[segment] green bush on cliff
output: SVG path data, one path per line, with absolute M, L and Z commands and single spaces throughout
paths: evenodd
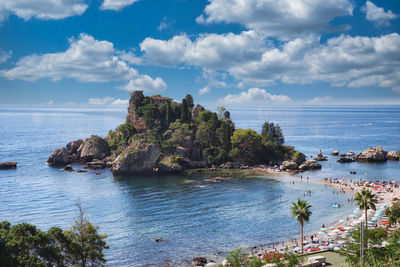
M 110 130 L 108 134 L 107 140 L 110 147 L 113 151 L 118 151 L 122 146 L 126 146 L 129 142 L 130 138 L 136 134 L 136 129 L 129 123 L 125 123 L 120 125 L 115 129 L 115 131 Z

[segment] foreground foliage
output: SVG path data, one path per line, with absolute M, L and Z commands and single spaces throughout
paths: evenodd
M 352 266 L 378 267 L 389 266 L 400 266 L 400 230 L 398 229 L 390 235 L 387 233 L 386 229 L 380 228 L 368 230 L 365 230 L 364 235 L 365 241 L 369 244 L 368 248 L 364 248 L 364 252 L 363 263 L 360 262 L 360 228 L 357 228 L 347 239 L 344 247 L 339 253 L 346 257 L 346 262 Z M 383 242 L 387 242 L 385 247 Z
M 76 222 L 70 230 L 64 231 L 58 227 L 52 227 L 46 232 L 36 228 L 36 226 L 26 223 L 22 223 L 11 226 L 10 222 L 4 221 L 0 223 L 0 266 L 79 266 L 83 267 L 88 266 L 104 266 L 106 261 L 104 257 L 103 250 L 108 248 L 105 241 L 106 235 L 98 233 L 98 227 L 93 226 L 86 218 L 82 209 L 79 206 L 80 214 Z

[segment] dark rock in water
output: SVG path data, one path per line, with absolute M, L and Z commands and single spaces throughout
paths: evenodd
M 340 157 L 337 161 L 337 162 L 342 163 L 349 163 L 354 161 L 353 158 L 349 157 Z
M 154 241 L 156 241 L 156 243 L 166 242 L 167 241 L 161 238 L 158 238 Z
M 355 171 L 349 171 L 351 172 L 349 173 L 354 175 L 358 173 Z
M 300 171 L 301 170 L 306 170 L 321 169 L 321 163 L 320 165 L 317 161 L 313 160 L 308 160 L 306 161 L 302 164 L 299 166 Z
M 82 139 L 80 139 L 73 141 L 69 142 L 66 146 L 67 151 L 69 155 L 77 154 L 79 147 L 82 145 L 83 141 Z
M 316 158 L 314 158 L 314 160 L 319 161 L 327 161 L 327 157 L 323 156 L 322 152 L 320 149 Z
M 17 162 L 10 162 L 6 161 L 8 162 L 0 162 L 0 169 L 16 169 L 17 165 Z
M 356 156 L 353 158 L 357 161 L 368 162 L 382 162 L 387 160 L 387 152 L 383 150 L 384 149 L 380 146 L 375 146 L 377 147 L 372 147 L 367 149 L 360 153 Z
M 78 170 L 75 172 L 83 173 L 88 171 L 86 170 L 80 169 L 82 170 Z
M 151 143 L 147 143 L 143 140 L 135 140 L 130 144 L 128 148 L 117 157 L 113 164 L 111 170 L 114 174 L 119 175 L 139 174 L 144 173 L 152 173 L 155 166 L 160 156 L 161 149 L 159 145 Z
M 87 162 L 85 166 L 83 167 L 86 169 L 96 170 L 103 169 L 107 166 L 106 165 L 103 161 L 96 159 L 90 162 Z
M 105 158 L 110 155 L 111 150 L 107 142 L 102 138 L 98 136 L 93 135 L 82 143 L 77 152 L 78 155 L 81 161 L 86 162 L 92 161 L 93 159 L 97 159 L 101 160 Z
M 199 266 L 205 266 L 203 265 L 207 264 L 207 259 L 204 257 L 195 257 L 194 259 L 193 257 L 192 263 L 192 267 Z
M 334 150 L 331 154 L 333 156 L 338 156 L 339 155 L 339 151 L 338 150 Z
M 70 161 L 67 150 L 64 146 L 63 148 L 59 148 L 55 149 L 48 159 L 47 161 L 48 165 L 53 166 L 57 166 L 66 165 L 71 162 Z
M 71 165 L 67 165 L 64 167 L 64 171 L 74 171 L 74 170 Z
M 391 151 L 387 153 L 387 159 L 390 160 L 399 160 L 399 153 L 395 151 Z
M 280 167 L 280 169 L 285 170 L 294 170 L 298 169 L 298 166 L 296 162 L 292 161 L 284 161 Z
M 343 157 L 347 157 L 347 154 L 341 154 L 338 156 Z

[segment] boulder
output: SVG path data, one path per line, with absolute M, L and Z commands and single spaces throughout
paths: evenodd
M 339 155 L 339 151 L 338 150 L 334 150 L 331 154 L 333 156 L 338 156 Z
M 159 162 L 158 167 L 156 170 L 157 172 L 162 173 L 170 173 L 179 172 L 183 170 L 183 169 L 182 165 L 177 162 L 176 163 L 175 156 L 168 156 L 166 157 L 165 157 Z
M 93 159 L 97 159 L 101 160 L 109 156 L 111 151 L 109 146 L 107 142 L 102 138 L 98 136 L 93 135 L 82 143 L 77 151 L 78 157 L 79 157 L 81 161 L 86 162 L 92 161 Z
M 390 160 L 399 160 L 399 153 L 395 151 L 391 151 L 387 153 L 387 159 Z
M 284 161 L 280 167 L 280 169 L 285 170 L 294 170 L 298 169 L 298 166 L 296 162 L 292 161 Z
M 17 165 L 17 162 L 10 162 L 6 161 L 8 162 L 0 162 L 0 169 L 16 169 Z
M 207 264 L 207 259 L 204 257 L 195 257 L 194 259 L 193 257 L 192 263 L 192 267 L 199 266 L 205 266 L 203 265 Z
M 94 161 L 89 162 L 88 161 L 84 167 L 86 169 L 96 170 L 103 169 L 106 167 L 106 163 L 100 160 L 96 159 L 92 160 Z
M 294 152 L 291 158 L 291 161 L 294 161 L 297 165 L 301 165 L 302 163 L 306 161 L 306 157 L 303 153 L 299 152 L 295 152 L 295 154 Z
M 301 170 L 306 170 L 321 169 L 321 163 L 320 165 L 317 161 L 313 160 L 308 160 L 306 161 L 302 164 L 299 166 L 300 171 Z
M 387 157 L 387 152 L 383 150 L 384 149 L 380 146 L 375 146 L 377 147 L 372 147 L 367 149 L 355 156 L 355 160 L 357 161 L 368 162 L 380 162 L 385 161 L 387 160 L 386 155 Z
M 60 148 L 55 149 L 48 159 L 47 162 L 47 164 L 51 166 L 55 166 L 66 165 L 70 163 L 70 159 L 69 158 L 67 149 L 64 147 Z
M 67 151 L 69 155 L 77 154 L 79 147 L 82 145 L 83 141 L 82 139 L 80 139 L 73 141 L 69 142 L 66 146 Z
M 337 161 L 337 162 L 342 163 L 349 163 L 354 161 L 353 158 L 349 157 L 340 157 Z
M 167 241 L 161 238 L 157 238 L 155 241 L 157 242 L 155 243 L 160 243 L 165 242 Z
M 127 149 L 120 154 L 113 163 L 111 170 L 114 174 L 119 175 L 139 174 L 144 173 L 152 172 L 159 159 L 161 150 L 159 144 L 148 143 L 139 140 L 135 140 L 129 145 Z
M 67 165 L 64 167 L 64 171 L 69 171 L 67 172 L 73 171 L 74 171 L 74 170 L 71 165 Z

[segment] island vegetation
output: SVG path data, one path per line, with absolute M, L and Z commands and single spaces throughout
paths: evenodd
M 65 148 L 56 149 L 47 161 L 51 165 L 63 165 L 73 162 L 82 162 L 89 168 L 97 168 L 110 167 L 113 173 L 117 175 L 128 175 L 142 173 L 163 173 L 178 172 L 185 169 L 209 167 L 243 167 L 264 164 L 278 164 L 285 161 L 295 162 L 299 165 L 305 161 L 305 156 L 290 146 L 285 145 L 282 130 L 279 125 L 269 122 L 263 123 L 261 134 L 251 129 L 237 129 L 230 117 L 230 112 L 223 106 L 218 107 L 217 112 L 213 112 L 200 105 L 195 106 L 193 97 L 188 94 L 180 103 L 162 95 L 144 96 L 143 91 L 134 91 L 131 95 L 126 122 L 120 125 L 114 130 L 110 130 L 105 138 L 93 136 L 85 140 L 78 140 L 70 142 Z

